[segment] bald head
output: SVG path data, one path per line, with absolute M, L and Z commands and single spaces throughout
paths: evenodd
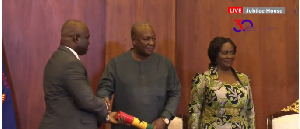
M 89 38 L 90 36 L 89 31 L 86 25 L 82 22 L 78 20 L 67 20 L 63 25 L 61 31 L 61 45 L 67 46 L 75 50 L 78 55 L 83 55 L 87 53 L 89 42 Z
M 68 37 L 78 34 L 83 33 L 81 32 L 86 31 L 88 30 L 86 25 L 82 22 L 78 20 L 69 20 L 65 22 L 62 27 L 61 32 L 61 38 Z
M 137 22 L 139 23 L 134 23 L 136 24 L 132 25 L 131 32 L 131 37 L 134 37 L 135 36 L 142 31 L 146 30 L 150 30 L 153 31 L 153 29 L 151 25 L 149 23 L 145 22 Z

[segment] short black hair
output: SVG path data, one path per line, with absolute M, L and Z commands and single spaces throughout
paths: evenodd
M 229 38 L 221 37 L 217 36 L 219 37 L 216 37 L 210 42 L 208 50 L 208 55 L 211 62 L 210 61 L 209 68 L 213 66 L 216 66 L 216 60 L 221 49 L 223 45 L 224 44 L 228 42 L 233 46 L 234 52 L 235 54 L 237 51 L 237 47 L 233 41 Z
M 131 30 L 131 38 L 132 38 L 136 35 L 137 31 L 139 28 L 148 26 L 152 28 L 152 27 L 149 23 L 145 22 L 138 22 L 134 24 L 133 23 Z

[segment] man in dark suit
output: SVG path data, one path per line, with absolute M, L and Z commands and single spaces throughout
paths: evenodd
M 85 67 L 79 59 L 78 55 L 85 55 L 88 49 L 90 36 L 89 31 L 86 25 L 80 21 L 76 20 L 68 20 L 63 26 L 61 30 L 61 40 L 59 48 L 53 54 L 46 65 L 44 71 L 44 79 L 43 84 L 45 96 L 46 110 L 40 125 L 39 129 L 96 129 L 106 120 L 110 119 L 110 122 L 117 122 L 114 118 L 115 112 L 111 113 L 108 117 L 108 110 L 106 102 L 102 99 L 94 95 L 90 86 Z

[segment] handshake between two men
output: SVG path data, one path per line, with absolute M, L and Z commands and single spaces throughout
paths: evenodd
M 148 123 L 144 121 L 139 120 L 139 119 L 125 113 L 121 111 L 116 112 L 112 112 L 108 109 L 111 109 L 111 104 L 110 106 L 109 100 L 108 98 L 104 98 L 105 103 L 106 101 L 108 111 L 107 122 L 109 122 L 113 124 L 122 124 L 130 126 L 132 125 L 133 126 L 140 129 L 156 129 L 153 125 Z
M 108 111 L 108 116 L 107 114 L 106 122 L 108 122 L 114 124 L 122 124 L 129 125 L 125 123 L 125 118 L 123 117 L 115 117 L 117 116 L 117 112 L 112 112 L 110 111 L 111 107 L 111 105 L 108 98 L 104 97 L 106 98 L 103 98 L 106 103 Z

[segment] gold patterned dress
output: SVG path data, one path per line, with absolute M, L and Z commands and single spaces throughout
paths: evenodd
M 236 83 L 230 84 L 218 80 L 218 75 L 216 67 L 211 67 L 210 70 L 203 73 L 197 73 L 193 78 L 191 94 L 189 105 L 189 125 L 190 129 L 255 129 L 255 116 L 251 90 L 250 83 L 250 79 L 247 75 L 238 72 L 232 69 L 236 74 L 239 80 Z

